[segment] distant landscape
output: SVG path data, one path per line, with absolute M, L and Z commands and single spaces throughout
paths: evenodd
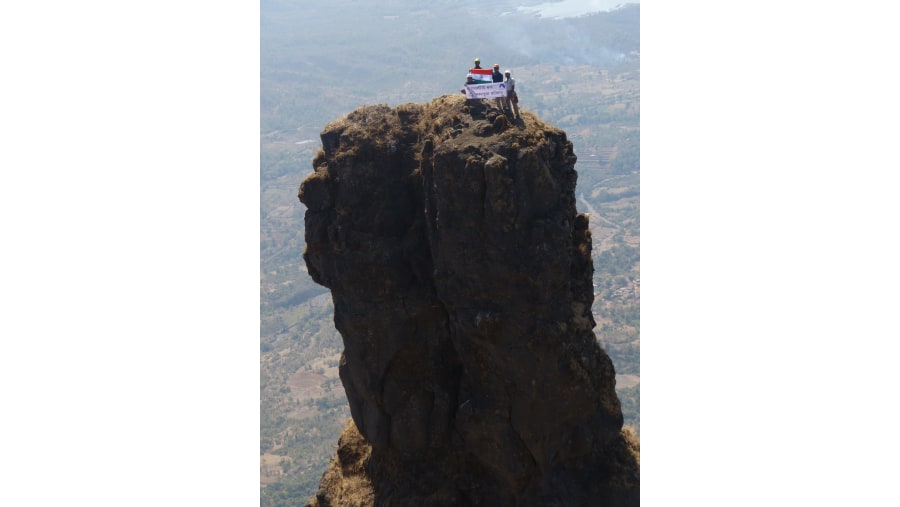
M 640 87 L 639 5 L 632 4 L 607 12 L 553 20 L 519 8 L 546 3 L 537 1 L 389 0 L 375 4 L 358 0 L 335 0 L 313 7 L 299 0 L 261 0 L 260 151 L 260 468 L 261 506 L 302 505 L 314 492 L 350 412 L 336 371 L 343 343 L 333 324 L 330 293 L 309 278 L 303 261 L 305 209 L 296 197 L 301 181 L 312 172 L 311 160 L 321 146 L 318 136 L 326 124 L 365 104 L 397 105 L 409 102 L 427 102 L 442 94 L 458 93 L 473 58 L 513 70 L 522 108 L 566 131 L 578 157 L 578 211 L 589 213 L 593 240 L 596 336 L 614 362 L 626 425 L 640 430 Z

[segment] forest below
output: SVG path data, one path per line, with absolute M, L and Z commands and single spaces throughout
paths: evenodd
M 635 5 L 593 15 L 553 20 L 515 12 L 515 7 L 539 2 L 503 2 L 391 0 L 377 5 L 353 0 L 339 0 L 314 8 L 296 0 L 262 0 L 261 7 L 260 156 L 260 458 L 261 506 L 301 505 L 314 492 L 350 412 L 336 370 L 343 343 L 332 322 L 333 310 L 329 292 L 309 279 L 303 260 L 305 209 L 296 197 L 301 181 L 312 172 L 311 160 L 321 145 L 318 135 L 327 123 L 364 104 L 426 102 L 442 94 L 458 92 L 473 57 L 514 70 L 521 108 L 566 131 L 578 157 L 578 211 L 589 213 L 593 238 L 595 335 L 613 360 L 619 380 L 617 389 L 627 424 L 640 431 L 640 94 L 639 7 Z

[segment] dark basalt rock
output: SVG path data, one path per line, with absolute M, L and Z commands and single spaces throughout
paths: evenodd
M 636 440 L 623 431 L 613 365 L 593 335 L 591 239 L 586 216 L 575 212 L 576 158 L 564 132 L 527 113 L 516 124 L 486 105 L 447 95 L 426 104 L 363 107 L 326 126 L 321 136 L 323 147 L 313 161 L 315 172 L 304 180 L 298 197 L 307 207 L 305 260 L 312 279 L 331 289 L 335 309 L 334 322 L 345 343 L 339 371 L 354 418 L 342 435 L 336 457 L 310 505 L 559 506 L 639 505 L 639 449 Z

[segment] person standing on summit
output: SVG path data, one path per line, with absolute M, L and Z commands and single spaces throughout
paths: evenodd
M 466 77 L 466 83 L 465 81 L 464 86 L 461 90 L 460 89 L 461 93 L 466 94 L 466 86 L 478 84 L 473 78 L 473 76 L 470 72 Z
M 518 119 L 520 116 L 517 103 L 518 103 L 518 98 L 515 89 L 515 79 L 512 78 L 510 69 L 505 71 L 506 81 L 505 80 L 507 95 L 505 102 L 505 106 L 511 113 L 514 112 L 514 118 Z
M 479 83 L 491 83 L 491 70 L 482 68 L 480 64 L 480 59 L 476 57 L 474 60 L 474 67 L 469 69 L 469 73 L 473 74 L 474 80 Z
M 500 71 L 500 65 L 495 63 L 493 66 L 492 79 L 492 83 L 503 83 L 504 79 L 503 75 Z M 498 108 L 503 112 L 503 99 L 500 97 L 495 98 L 495 102 Z

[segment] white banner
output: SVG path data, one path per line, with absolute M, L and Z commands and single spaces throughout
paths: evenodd
M 477 84 L 465 84 L 466 99 L 482 99 L 502 97 L 506 97 L 507 95 L 505 83 L 499 82 L 500 83 Z

